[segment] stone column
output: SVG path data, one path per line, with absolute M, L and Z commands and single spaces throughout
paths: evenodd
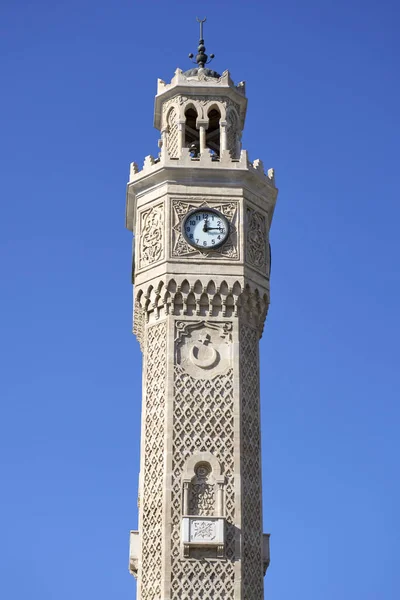
M 178 123 L 178 157 L 180 158 L 182 154 L 182 149 L 184 148 L 185 144 L 185 127 L 186 121 L 184 120 L 179 120 Z
M 222 120 L 220 120 L 220 152 L 221 156 L 226 151 L 227 147 L 227 127 L 226 129 L 227 122 Z
M 199 134 L 200 154 L 202 154 L 206 149 L 206 131 L 208 128 L 209 121 L 207 120 L 203 120 L 197 119 L 196 125 L 199 130 Z
M 164 159 L 167 155 L 167 128 L 163 128 L 161 132 L 161 158 Z
M 224 508 L 223 505 L 223 492 L 224 484 L 222 483 L 218 483 L 217 486 L 217 493 L 216 512 L 216 516 L 218 516 L 222 517 Z

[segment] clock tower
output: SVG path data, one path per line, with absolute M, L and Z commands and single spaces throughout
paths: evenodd
M 170 83 L 158 80 L 154 124 L 161 134 L 158 157 L 146 156 L 142 171 L 132 162 L 127 190 L 126 227 L 134 233 L 134 330 L 143 353 L 141 452 L 139 483 L 139 530 L 130 532 L 130 571 L 137 579 L 137 600 L 263 600 L 263 577 L 269 563 L 269 536 L 262 531 L 259 365 L 259 343 L 268 309 L 270 266 L 269 231 L 277 195 L 272 168 L 266 174 L 261 160 L 251 161 L 241 143 L 247 105 L 244 82 L 235 85 L 227 70 L 220 74 L 208 68 L 201 25 L 196 67 L 184 72 L 178 68 Z

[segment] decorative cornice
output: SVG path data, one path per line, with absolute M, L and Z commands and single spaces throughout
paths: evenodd
M 238 280 L 228 284 L 225 280 L 217 284 L 211 278 L 203 282 L 196 280 L 190 281 L 186 279 L 179 283 L 173 278 L 165 280 L 161 278 L 158 283 L 135 288 L 134 319 L 133 331 L 142 347 L 146 324 L 152 323 L 169 315 L 180 316 L 203 316 L 209 318 L 239 318 L 259 331 L 261 337 L 269 303 L 269 294 L 264 290 L 259 290 L 256 286 L 247 284 L 243 286 Z

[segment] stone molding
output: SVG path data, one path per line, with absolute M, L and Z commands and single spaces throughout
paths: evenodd
M 225 70 L 222 74 L 220 78 L 208 77 L 205 75 L 198 74 L 197 76 L 185 76 L 184 72 L 181 69 L 177 68 L 173 77 L 170 83 L 167 83 L 160 79 L 158 79 L 158 84 L 157 95 L 162 94 L 180 84 L 189 85 L 195 85 L 197 84 L 202 87 L 207 86 L 214 87 L 218 86 L 223 87 L 229 87 L 242 96 L 245 97 L 245 82 L 243 81 L 235 85 L 228 70 Z
M 128 229 L 135 232 L 138 225 L 138 206 L 140 199 L 148 193 L 150 188 L 153 192 L 162 186 L 173 187 L 176 182 L 192 187 L 198 187 L 228 190 L 246 189 L 248 193 L 259 198 L 266 207 L 271 220 L 278 191 L 276 187 L 274 170 L 270 169 L 265 173 L 263 164 L 261 160 L 250 161 L 246 150 L 242 150 L 238 159 L 232 158 L 229 150 L 222 151 L 219 160 L 214 160 L 208 148 L 197 158 L 190 156 L 190 148 L 183 148 L 179 158 L 171 158 L 166 151 L 158 158 L 146 156 L 142 171 L 135 162 L 131 164 L 129 181 L 127 186 L 125 223 Z
M 252 161 L 248 158 L 248 154 L 247 150 L 241 150 L 239 158 L 233 158 L 229 150 L 223 151 L 219 160 L 215 160 L 209 150 L 203 151 L 200 157 L 195 157 L 191 156 L 189 148 L 182 148 L 179 158 L 170 157 L 168 153 L 164 153 L 160 156 L 156 157 L 149 155 L 145 157 L 142 170 L 135 161 L 130 164 L 130 169 L 129 184 L 139 179 L 143 176 L 151 173 L 162 167 L 170 166 L 199 167 L 205 167 L 216 169 L 223 167 L 247 169 L 254 173 L 259 175 L 263 180 L 271 184 L 275 188 L 275 172 L 273 168 L 268 169 L 266 174 L 264 168 L 263 161 L 256 159 Z

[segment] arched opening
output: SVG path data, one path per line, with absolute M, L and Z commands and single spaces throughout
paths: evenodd
M 218 159 L 220 155 L 220 122 L 221 116 L 220 112 L 217 108 L 213 108 L 208 112 L 209 124 L 206 134 L 206 145 L 211 151 L 213 158 Z
M 196 128 L 197 112 L 194 108 L 190 106 L 185 111 L 185 146 L 193 149 L 195 156 L 197 156 L 199 152 L 199 132 Z

